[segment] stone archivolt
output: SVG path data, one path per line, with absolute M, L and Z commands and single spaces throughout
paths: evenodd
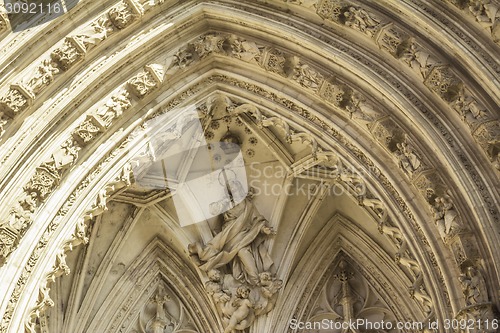
M 1 126 L 0 139 L 5 131 L 4 127 L 8 122 L 8 120 L 13 118 L 18 114 L 25 111 L 32 105 L 35 98 L 53 82 L 57 76 L 71 69 L 74 65 L 83 60 L 86 54 L 106 39 L 117 32 L 127 27 L 140 16 L 144 14 L 144 10 L 141 5 L 134 0 L 124 0 L 110 9 L 107 14 L 99 17 L 85 27 L 77 34 L 65 38 L 59 47 L 56 47 L 51 53 L 49 58 L 42 60 L 40 64 L 28 75 L 28 82 L 19 84 L 13 84 L 4 96 L 0 97 L 0 115 L 8 117 Z
M 180 49 L 167 73 L 172 75 L 211 55 L 227 55 L 261 67 L 324 99 L 359 125 L 370 124 L 369 132 L 392 156 L 404 175 L 418 190 L 427 202 L 433 218 L 430 222 L 435 224 L 444 243 L 451 249 L 461 273 L 459 279 L 462 284 L 465 307 L 458 313 L 457 318 L 477 318 L 484 315 L 491 316 L 491 295 L 486 290 L 485 276 L 489 275 L 481 262 L 474 233 L 465 226 L 454 199 L 443 177 L 428 160 L 413 136 L 400 135 L 405 131 L 395 121 L 378 112 L 365 97 L 349 85 L 338 80 L 332 80 L 313 63 L 277 48 L 272 48 L 232 35 L 209 34 Z M 498 164 L 498 122 L 460 79 L 455 70 L 430 54 L 404 30 L 363 8 L 346 3 L 339 12 L 326 6 L 321 13 L 332 13 L 335 22 L 359 31 L 406 64 L 421 78 L 423 83 L 447 104 L 458 112 L 490 159 Z M 74 164 L 80 150 L 105 130 L 125 111 L 134 105 L 134 99 L 140 99 L 156 87 L 157 70 L 149 67 L 139 76 L 129 81 L 126 86 L 86 119 L 46 161 L 37 167 L 36 172 L 25 187 L 23 194 L 10 209 L 11 219 L 4 225 L 0 238 L 4 245 L 2 249 L 7 256 L 15 246 L 21 230 L 31 223 L 37 207 L 45 200 L 64 177 L 64 172 Z M 391 240 L 398 249 L 396 260 L 412 278 L 410 295 L 420 303 L 425 313 L 432 314 L 432 299 L 420 288 L 422 280 L 422 268 L 409 250 L 402 231 L 387 221 L 388 215 L 381 201 L 370 194 L 358 198 L 360 205 L 366 207 L 379 223 L 379 230 Z M 4 103 L 0 123 L 0 133 L 4 131 L 3 125 L 17 114 L 27 109 L 34 98 L 53 82 L 55 76 L 69 69 L 82 59 L 76 51 L 76 57 L 52 57 L 37 67 L 32 78 L 12 88 L 11 105 L 17 105 L 17 112 Z M 136 19 L 141 13 L 125 2 L 119 4 L 110 16 L 111 24 L 102 19 L 94 37 L 69 37 L 61 45 L 84 53 L 94 47 L 112 30 Z M 274 126 L 281 128 L 288 140 L 306 143 L 311 146 L 311 155 L 315 160 L 329 159 L 326 149 L 314 138 L 305 133 L 299 133 L 282 119 L 266 116 L 258 110 L 251 115 L 261 127 Z M 36 306 L 29 316 L 27 330 L 32 329 L 38 313 L 51 304 L 49 293 L 49 282 L 67 272 L 64 253 L 85 239 L 76 237 L 63 245 L 51 272 L 41 287 Z M 115 193 L 115 186 L 106 186 L 100 193 L 85 218 L 88 222 L 92 217 L 102 214 L 111 195 Z M 342 174 L 340 179 L 346 183 L 355 184 L 354 175 Z M 301 111 L 303 116 L 313 118 L 311 114 Z M 275 277 L 270 277 L 271 282 L 280 281 Z M 123 9 L 123 16 L 114 14 Z M 245 303 L 241 294 L 239 303 Z M 228 323 L 232 316 L 227 315 Z
M 132 106 L 132 100 L 127 89 L 131 90 L 135 94 L 140 91 L 139 99 L 143 97 L 159 87 L 163 82 L 163 73 L 161 65 L 147 65 L 144 70 L 128 81 L 127 87 L 120 90 L 109 99 L 104 105 L 91 115 L 73 131 L 72 137 L 66 140 L 57 150 L 52 153 L 51 158 L 37 167 L 35 173 L 24 187 L 24 193 L 11 210 L 9 220 L 0 226 L 1 242 L 0 246 L 1 262 L 3 262 L 16 247 L 20 239 L 32 223 L 35 210 L 58 187 L 63 175 L 77 160 L 79 151 L 106 129 L 113 121 L 121 116 L 126 110 Z

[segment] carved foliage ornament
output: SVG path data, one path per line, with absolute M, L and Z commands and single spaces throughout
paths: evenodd
M 18 84 L 14 84 L 16 85 L 12 85 L 5 95 L 0 98 L 0 111 L 5 115 L 10 118 L 14 118 L 16 114 L 21 112 L 25 110 L 31 106 L 34 96 L 31 92 L 30 89 Z
M 54 81 L 57 75 L 64 71 L 67 71 L 77 63 L 83 60 L 87 52 L 99 44 L 113 33 L 113 27 L 120 29 L 126 28 L 131 22 L 144 13 L 142 5 L 133 0 L 125 0 L 109 10 L 107 14 L 99 17 L 92 22 L 87 26 L 82 28 L 77 34 L 65 38 L 61 44 L 51 52 L 50 58 L 42 60 L 40 64 L 30 73 L 26 74 L 27 79 L 25 83 L 13 84 L 4 96 L 0 97 L 0 112 L 12 119 L 16 114 L 29 108 L 32 104 L 36 96 L 40 93 Z M 0 120 L 0 138 L 2 137 L 6 123 Z M 4 15 L 0 7 L 0 33 Z
M 111 9 L 108 13 L 109 17 L 113 24 L 115 26 L 119 29 L 123 29 L 130 25 L 135 19 L 143 14 L 144 10 L 141 4 L 133 0 L 123 0 L 117 5 Z
M 419 76 L 427 87 L 442 98 L 454 110 L 458 112 L 462 119 L 471 129 L 473 135 L 478 142 L 481 138 L 473 130 L 483 121 L 495 119 L 495 123 L 500 123 L 470 92 L 451 66 L 447 64 L 426 48 L 402 28 L 392 23 L 387 22 L 383 23 L 366 10 L 355 6 L 346 1 L 334 0 L 320 0 L 317 6 L 317 14 L 323 18 L 358 30 L 373 38 L 379 47 L 387 51 L 396 58 L 401 60 Z M 467 9 L 476 16 L 476 20 L 490 29 L 496 43 L 500 42 L 500 7 L 488 0 L 468 0 L 466 1 L 454 1 L 455 4 L 460 3 L 460 7 Z M 498 155 L 489 153 L 487 146 L 481 145 L 496 168 Z
M 3 263 L 8 255 L 14 250 L 19 240 L 32 223 L 35 209 L 40 203 L 44 202 L 51 193 L 58 187 L 64 172 L 72 166 L 77 160 L 79 151 L 108 127 L 113 121 L 121 116 L 123 112 L 131 107 L 132 103 L 129 91 L 123 87 L 107 101 L 104 106 L 89 115 L 86 120 L 73 131 L 71 135 L 57 150 L 53 152 L 50 158 L 37 167 L 35 173 L 24 187 L 24 192 L 11 209 L 9 220 L 0 225 L 0 262 Z M 139 73 L 129 81 L 127 87 L 135 93 L 142 92 L 138 97 L 143 97 L 158 87 L 163 81 L 163 66 L 153 64 L 145 66 L 145 70 Z M 13 234 L 17 234 L 16 238 L 13 242 Z M 143 80 L 148 80 L 146 85 Z
M 90 224 L 92 219 L 107 210 L 107 200 L 114 194 L 130 186 L 133 178 L 132 169 L 130 164 L 126 164 L 123 168 L 119 176 L 105 186 L 99 193 L 96 199 L 89 210 L 85 212 L 82 218 L 78 219 L 75 229 L 70 239 L 64 242 L 56 256 L 56 261 L 51 271 L 47 274 L 40 287 L 36 305 L 31 310 L 25 324 L 25 329 L 26 333 L 37 333 L 36 329 L 38 320 L 48 307 L 54 306 L 54 303 L 49 294 L 50 290 L 50 286 L 57 278 L 70 273 L 70 269 L 66 263 L 67 252 L 71 251 L 76 247 L 82 244 L 87 244 L 89 239 L 88 237 Z

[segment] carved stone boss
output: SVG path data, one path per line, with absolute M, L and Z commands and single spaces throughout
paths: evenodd
M 72 133 L 70 137 L 55 151 L 51 155 L 49 159 L 37 167 L 35 173 L 23 188 L 24 190 L 21 196 L 10 210 L 10 217 L 0 225 L 0 263 L 4 262 L 7 257 L 17 246 L 20 239 L 32 223 L 35 211 L 58 186 L 64 174 L 77 160 L 79 151 L 109 127 L 115 119 L 120 118 L 123 113 L 132 106 L 133 99 L 130 94 L 142 98 L 156 89 L 163 83 L 164 71 L 161 65 L 146 65 L 144 70 L 131 79 L 101 107 L 87 116 L 86 120 L 81 123 Z

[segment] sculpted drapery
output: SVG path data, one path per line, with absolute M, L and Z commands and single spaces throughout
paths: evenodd
M 251 199 L 251 196 L 247 196 L 240 202 L 230 208 L 232 204 L 229 199 L 224 199 L 218 202 L 213 203 L 210 208 L 213 214 L 223 212 L 224 222 L 222 227 L 222 231 L 204 246 L 199 243 L 192 243 L 189 248 L 191 254 L 196 255 L 203 264 L 199 268 L 206 272 L 212 269 L 217 269 L 227 264 L 231 264 L 232 275 L 237 280 L 241 282 L 245 281 L 251 285 L 257 285 L 259 282 L 259 273 L 266 272 L 270 269 L 273 263 L 268 253 L 264 242 L 267 235 L 269 235 L 274 232 L 267 224 L 266 220 L 257 210 Z

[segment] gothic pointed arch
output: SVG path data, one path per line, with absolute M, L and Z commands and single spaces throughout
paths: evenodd
M 330 319 L 366 314 L 395 321 L 495 320 L 498 296 L 500 245 L 498 229 L 498 48 L 497 9 L 494 3 L 353 2 L 336 0 L 239 2 L 123 0 L 102 2 L 81 1 L 67 14 L 37 28 L 9 34 L 9 17 L 0 13 L 0 43 L 4 51 L 0 63 L 0 148 L 1 200 L 0 250 L 2 291 L 0 332 L 50 332 L 64 328 L 84 332 L 88 323 L 94 329 L 120 331 L 103 325 L 106 319 L 123 317 L 112 308 L 123 306 L 126 293 L 142 292 L 131 318 L 145 332 L 153 331 L 152 323 L 168 331 L 163 303 L 155 317 L 151 300 L 178 296 L 177 314 L 185 313 L 192 324 L 174 330 L 219 331 L 232 325 L 251 332 L 286 331 L 290 318 L 313 321 L 323 315 L 315 311 L 330 304 Z M 241 256 L 219 263 L 221 276 L 249 286 L 249 304 L 234 285 L 227 290 L 236 303 L 265 307 L 248 311 L 256 316 L 239 320 L 217 302 L 206 263 L 207 244 L 220 240 L 227 215 L 202 219 L 201 199 L 193 190 L 182 192 L 180 187 L 200 165 L 194 162 L 206 146 L 213 169 L 227 162 L 213 149 L 220 141 L 238 143 L 244 162 L 252 203 L 266 236 L 259 246 L 273 264 L 256 272 L 269 274 L 274 291 L 264 298 L 263 284 Z M 114 266 L 116 260 L 130 263 L 155 236 L 147 258 L 134 264 L 139 272 L 172 249 L 179 267 L 167 278 L 168 264 L 155 264 L 143 286 L 129 283 L 134 271 Z M 80 325 L 56 314 L 62 307 L 86 318 Z M 153 227 L 126 229 L 138 216 Z M 246 282 L 237 279 L 235 259 L 242 261 Z M 187 278 L 197 291 L 183 289 L 188 280 L 173 281 L 175 276 Z M 119 252 L 126 248 L 124 235 L 131 237 L 130 252 Z M 144 321 L 139 313 L 148 313 L 154 319 Z M 188 153 L 170 154 L 181 146 Z M 21 52 L 29 43 L 35 52 Z M 184 225 L 185 217 L 199 223 Z M 72 281 L 67 293 L 61 284 Z M 310 276 L 300 273 L 304 269 L 315 273 Z

